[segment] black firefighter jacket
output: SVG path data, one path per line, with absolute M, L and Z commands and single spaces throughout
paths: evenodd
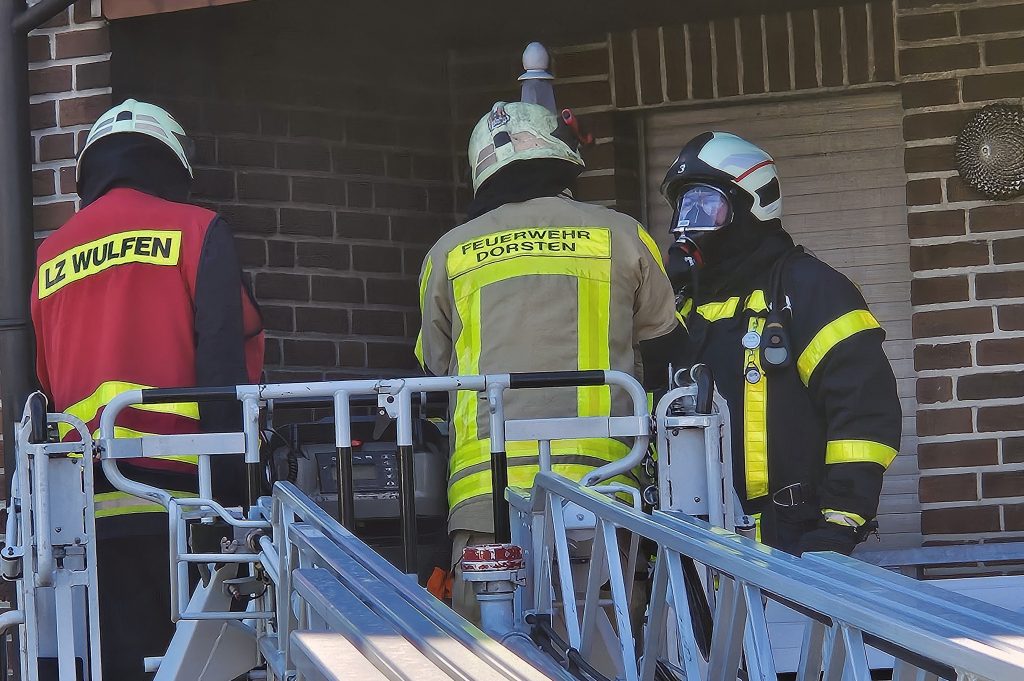
M 792 552 L 801 534 L 814 528 L 825 511 L 838 511 L 862 526 L 876 516 L 884 471 L 897 454 L 900 445 L 902 417 L 893 371 L 882 347 L 885 333 L 869 310 L 858 288 L 846 277 L 808 253 L 793 254 L 782 269 L 781 287 L 792 309 L 788 328 L 793 365 L 766 373 L 758 350 L 744 347 L 766 324 L 770 267 L 793 242 L 782 232 L 785 244 L 774 248 L 766 243 L 760 266 L 739 278 L 744 280 L 698 302 L 688 321 L 692 357 L 711 366 L 717 386 L 728 403 L 731 416 L 731 443 L 735 487 L 746 512 L 758 518 L 761 541 Z M 693 301 L 685 300 L 681 312 L 685 318 Z

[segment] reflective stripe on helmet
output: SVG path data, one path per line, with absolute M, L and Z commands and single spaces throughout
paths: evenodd
M 194 177 L 190 159 L 192 144 L 181 125 L 164 108 L 132 99 L 128 99 L 118 105 L 113 107 L 99 117 L 90 130 L 79 156 L 76 171 L 76 180 L 81 182 L 81 169 L 88 150 L 99 140 L 112 134 L 133 133 L 146 135 L 163 143 L 172 151 L 190 175 Z

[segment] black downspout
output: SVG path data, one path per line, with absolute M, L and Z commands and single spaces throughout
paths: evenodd
M 32 197 L 31 182 L 32 161 L 27 78 L 28 64 L 26 44 L 26 32 L 15 28 L 15 22 L 24 9 L 24 3 L 17 0 L 0 0 L 0 396 L 3 410 L 4 464 L 6 475 L 4 495 L 8 499 L 14 468 L 14 423 L 19 419 L 28 394 L 36 383 L 33 362 L 34 353 L 29 310 L 29 292 L 34 266 Z
M 0 0 L 0 398 L 3 408 L 4 465 L 5 473 L 4 499 L 9 497 L 11 479 L 14 468 L 13 423 L 19 419 L 26 399 L 35 386 L 34 351 L 29 308 L 29 291 L 34 269 L 34 230 L 31 181 L 32 163 L 29 111 L 27 33 L 68 8 L 75 0 L 42 0 L 28 9 L 24 0 Z

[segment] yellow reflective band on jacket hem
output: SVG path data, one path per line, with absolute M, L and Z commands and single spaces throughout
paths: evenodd
M 89 396 L 68 407 L 64 411 L 88 423 L 94 419 L 102 408 L 120 394 L 132 390 L 143 390 L 152 388 L 152 386 L 122 381 L 106 381 L 96 388 L 94 392 Z M 144 411 L 174 415 L 198 421 L 200 417 L 197 403 L 193 402 L 186 403 L 158 404 L 134 404 L 129 408 Z
M 757 383 L 749 383 L 744 377 L 744 444 L 746 495 L 749 500 L 767 495 L 769 490 L 768 469 L 767 396 L 768 376 L 762 371 L 758 349 L 744 351 L 744 361 L 743 373 L 745 377 L 747 367 L 753 365 L 761 376 Z M 757 317 L 751 317 L 747 330 L 760 334 L 764 327 L 765 319 Z
M 97 518 L 145 513 L 167 512 L 165 508 L 160 504 L 148 502 L 144 499 L 119 491 L 95 494 L 94 499 L 95 514 Z M 167 490 L 176 498 L 193 498 L 199 496 L 195 493 L 191 492 Z
M 428 256 L 424 266 L 421 280 L 419 284 L 419 300 L 421 313 L 425 309 L 426 303 L 426 295 L 433 266 L 432 259 Z M 422 346 L 423 340 L 423 333 L 421 329 L 417 337 L 414 353 L 421 367 L 426 369 Z
M 638 236 L 651 254 L 652 257 L 657 264 L 663 274 L 667 274 L 663 260 L 659 253 L 657 244 L 646 229 L 638 223 L 637 228 Z
M 755 540 L 760 543 L 763 543 L 762 534 L 762 513 L 757 513 L 752 516 L 755 524 Z
M 884 468 L 888 467 L 897 455 L 898 451 L 892 447 L 881 443 L 865 440 L 833 440 L 827 442 L 826 448 L 825 463 L 830 464 L 865 462 L 877 463 Z
M 839 515 L 853 520 L 857 526 L 862 526 L 867 522 L 865 518 L 855 513 L 833 509 L 822 509 L 822 515 L 827 517 L 828 515 L 833 514 Z M 842 523 L 834 523 L 837 524 L 846 525 Z M 834 522 L 830 520 L 826 520 L 829 522 Z
M 880 327 L 879 323 L 869 311 L 861 309 L 848 312 L 824 326 L 814 337 L 798 358 L 797 365 L 799 374 L 804 385 L 809 385 L 810 380 L 816 368 L 825 357 L 836 345 L 859 332 Z
M 627 454 L 630 448 L 623 443 L 613 439 L 595 438 L 560 440 L 551 442 L 552 457 L 565 456 L 584 456 L 610 463 L 619 460 Z M 490 440 L 479 439 L 474 441 L 458 445 L 452 458 L 451 475 L 456 476 L 458 472 L 467 468 L 489 462 L 490 458 Z M 537 457 L 539 453 L 538 443 L 529 441 L 507 441 L 506 452 L 510 466 L 514 465 L 514 460 L 519 457 Z
M 450 508 L 454 508 L 458 504 L 475 497 L 491 494 L 491 471 L 487 469 L 468 476 L 454 482 L 449 487 L 449 500 Z M 514 465 L 510 463 L 508 470 L 508 483 L 510 487 L 530 489 L 539 470 L 538 465 Z M 574 464 L 553 464 L 552 471 L 577 482 L 595 468 L 590 466 Z M 636 481 L 626 476 L 618 476 L 605 483 L 617 483 L 636 488 Z

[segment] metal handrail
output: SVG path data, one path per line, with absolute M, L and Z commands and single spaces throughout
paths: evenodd
M 550 513 L 567 501 L 593 512 L 599 519 L 598 533 L 617 527 L 655 541 L 659 547 L 654 593 L 671 585 L 671 603 L 677 618 L 688 623 L 689 606 L 684 589 L 661 569 L 670 572 L 680 556 L 690 557 L 719 575 L 718 611 L 710 661 L 703 671 L 694 659 L 686 671 L 698 678 L 734 678 L 741 652 L 745 652 L 749 672 L 775 678 L 762 601 L 765 597 L 821 616 L 806 641 L 800 679 L 816 678 L 822 668 L 840 678 L 848 668 L 853 679 L 869 679 L 864 651 L 865 642 L 887 642 L 903 668 L 939 670 L 949 669 L 994 681 L 1017 681 L 1024 677 L 1024 617 L 1011 612 L 830 553 L 796 558 L 682 514 L 657 512 L 650 517 L 555 474 L 542 473 L 536 477 L 533 497 L 511 489 L 508 496 L 514 507 L 535 516 Z M 652 601 L 644 664 L 639 666 L 623 652 L 627 678 L 651 678 L 653 659 L 652 641 L 660 641 L 667 623 L 656 619 L 665 611 Z M 679 630 L 687 655 L 694 656 L 692 632 Z M 534 547 L 553 544 L 552 527 L 534 539 Z M 591 570 L 615 568 L 594 558 Z M 575 643 L 586 646 L 586 613 L 583 630 Z M 740 619 L 739 632 L 733 620 Z

